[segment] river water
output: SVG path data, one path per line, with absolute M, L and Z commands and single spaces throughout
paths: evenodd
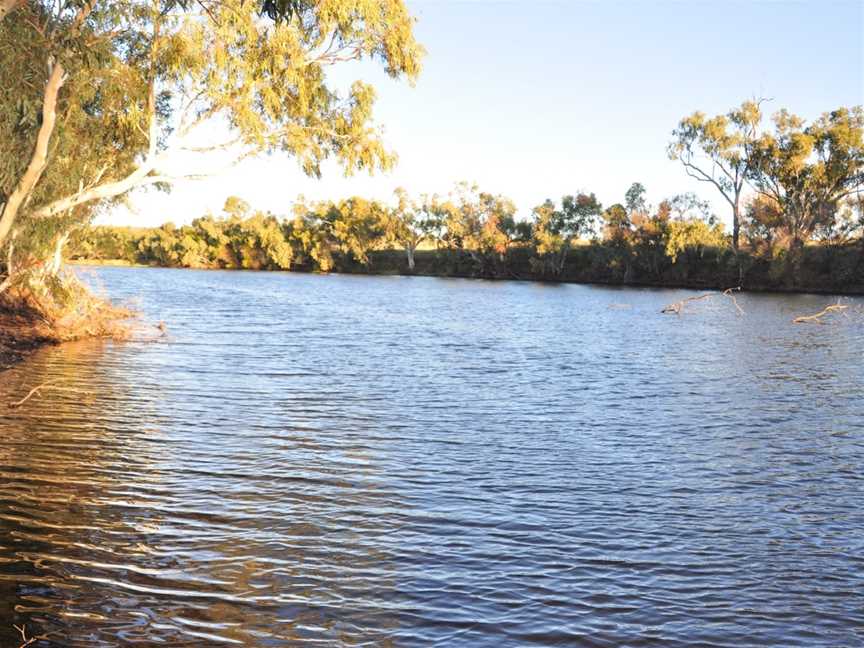
M 727 298 L 691 302 L 682 316 L 659 314 L 662 306 L 696 293 L 443 279 L 106 268 L 84 272 L 116 300 L 132 300 L 146 318 L 167 323 L 167 337 L 121 343 L 93 341 L 46 349 L 0 376 L 0 646 L 18 646 L 20 625 L 28 637 L 48 633 L 36 646 L 664 646 L 863 646 L 864 632 L 864 328 L 860 316 L 837 317 L 828 324 L 792 324 L 793 316 L 818 311 L 834 300 L 824 296 L 741 295 L 742 316 Z M 6 406 L 48 380 L 58 381 L 16 410 Z

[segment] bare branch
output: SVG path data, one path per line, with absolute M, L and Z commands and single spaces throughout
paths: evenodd
M 684 310 L 686 304 L 697 301 L 714 298 L 719 295 L 727 297 L 731 299 L 739 315 L 745 315 L 732 292 L 741 292 L 741 287 L 737 287 L 727 289 L 720 293 L 713 292 L 687 298 L 678 302 L 670 304 L 663 308 L 660 312 L 664 314 L 672 314 L 681 315 Z
M 793 323 L 799 324 L 802 323 L 813 322 L 821 324 L 825 323 L 821 318 L 828 314 L 836 312 L 842 313 L 848 309 L 848 305 L 844 305 L 839 303 L 828 306 L 818 313 L 807 316 L 800 316 L 793 319 Z

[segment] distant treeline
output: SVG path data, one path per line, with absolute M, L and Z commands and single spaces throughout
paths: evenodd
M 745 208 L 741 226 L 742 241 L 737 252 L 708 205 L 691 194 L 678 195 L 651 207 L 644 201 L 645 188 L 637 182 L 627 192 L 624 201 L 604 208 L 592 192 L 566 196 L 558 203 L 547 201 L 533 209 L 530 220 L 518 220 L 513 202 L 462 183 L 447 197 L 423 196 L 415 200 L 399 190 L 393 205 L 357 197 L 338 202 L 297 203 L 290 218 L 254 211 L 238 197 L 229 198 L 220 216 L 206 215 L 178 228 L 169 223 L 155 229 L 96 227 L 79 230 L 70 242 L 69 257 L 78 260 L 119 260 L 130 263 L 170 267 L 415 274 L 633 284 L 800 289 L 852 292 L 864 292 L 864 216 L 861 203 L 851 200 L 812 230 L 807 246 L 795 245 L 781 212 L 764 197 L 754 198 Z

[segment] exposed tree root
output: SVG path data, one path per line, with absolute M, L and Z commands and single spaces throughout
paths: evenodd
M 713 292 L 687 298 L 683 300 L 668 305 L 661 310 L 661 313 L 681 315 L 684 310 L 686 304 L 697 301 L 714 298 L 718 295 L 728 297 L 732 302 L 736 309 L 738 315 L 744 315 L 744 312 L 738 303 L 733 293 L 734 292 L 742 291 L 740 287 L 726 289 L 721 293 Z

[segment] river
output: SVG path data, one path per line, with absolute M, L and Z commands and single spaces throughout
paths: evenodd
M 695 292 L 420 278 L 106 268 L 83 270 L 89 281 L 168 327 L 165 338 L 124 342 L 90 341 L 44 349 L 0 377 L 0 646 L 18 646 L 21 626 L 28 637 L 47 633 L 37 647 L 182 646 L 784 646 L 864 646 L 864 326 L 859 316 L 836 317 L 827 324 L 792 324 L 793 316 L 817 312 L 834 299 L 818 295 L 740 295 L 741 316 L 727 297 L 689 303 L 682 316 L 659 314 L 663 306 Z M 45 381 L 58 381 L 16 410 L 6 406 Z

